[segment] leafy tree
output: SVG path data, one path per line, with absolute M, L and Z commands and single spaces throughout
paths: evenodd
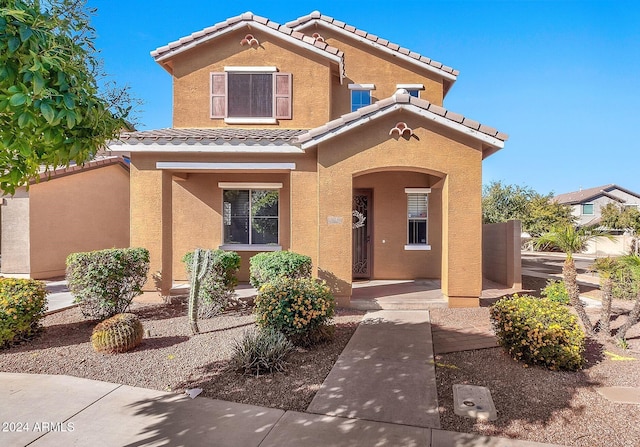
M 640 211 L 635 207 L 626 207 L 613 204 L 608 204 L 601 208 L 601 226 L 611 229 L 624 230 L 630 233 L 634 239 L 635 252 L 637 255 L 639 250 L 638 243 L 638 235 L 640 235 Z
M 126 125 L 125 120 L 130 112 L 132 102 L 127 89 L 119 89 L 107 82 L 101 92 L 97 86 L 104 78 L 93 42 L 95 34 L 90 24 L 90 16 L 96 11 L 86 7 L 86 0 L 3 0 L 0 6 L 0 190 L 12 194 L 18 186 L 28 185 L 30 179 L 36 179 L 41 165 L 48 169 L 66 165 L 74 161 L 79 164 L 89 160 Z
M 519 219 L 522 223 L 522 229 L 535 237 L 540 235 L 554 227 L 572 224 L 574 220 L 569 206 L 560 204 L 552 200 L 552 194 L 542 195 L 531 188 L 517 185 L 508 185 L 498 181 L 490 183 L 483 188 L 482 206 L 484 223 L 493 223 L 504 222 L 511 219 Z

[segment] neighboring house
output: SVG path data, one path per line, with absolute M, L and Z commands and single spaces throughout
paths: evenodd
M 602 186 L 586 189 L 558 195 L 553 199 L 558 203 L 572 206 L 572 214 L 576 217 L 578 225 L 599 225 L 601 217 L 601 209 L 608 204 L 614 204 L 618 206 L 639 208 L 640 204 L 640 194 L 631 191 L 614 184 L 610 184 Z
M 283 26 L 247 12 L 152 51 L 152 56 L 173 78 L 173 128 L 125 133 L 109 149 L 131 154 L 131 245 L 147 247 L 151 253 L 152 272 L 161 272 L 163 293 L 168 293 L 173 281 L 187 279 L 180 258 L 195 247 L 233 249 L 242 256 L 240 280 L 248 280 L 249 257 L 261 251 L 290 250 L 311 256 L 316 275 L 329 283 L 340 305 L 349 305 L 353 280 L 438 278 L 451 306 L 476 306 L 482 290 L 482 245 L 481 194 L 482 160 L 503 147 L 508 135 L 442 107 L 444 98 L 456 80 L 459 71 L 337 20 L 315 12 Z
M 56 169 L 40 175 L 40 181 L 31 183 L 28 190 L 24 187 L 18 188 L 15 195 L 2 197 L 1 273 L 25 275 L 35 279 L 45 279 L 64 276 L 66 266 L 66 258 L 70 253 L 129 246 L 129 165 L 121 156 L 100 157 L 81 166 Z

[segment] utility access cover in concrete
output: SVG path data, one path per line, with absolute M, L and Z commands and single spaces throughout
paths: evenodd
M 485 387 L 469 385 L 461 385 L 457 384 L 453 385 L 454 403 L 454 410 L 455 414 L 466 417 L 492 421 L 497 419 L 497 413 L 489 389 Z

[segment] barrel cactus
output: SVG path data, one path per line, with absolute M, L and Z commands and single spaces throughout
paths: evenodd
M 107 353 L 120 353 L 128 351 L 136 347 L 141 343 L 143 336 L 143 327 L 137 316 L 131 313 L 121 313 L 99 323 L 94 329 L 91 338 L 92 347 L 98 352 Z

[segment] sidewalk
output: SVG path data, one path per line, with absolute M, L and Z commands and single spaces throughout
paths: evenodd
M 431 447 L 541 447 L 545 444 L 473 435 L 440 430 L 429 314 L 425 311 L 378 311 L 366 315 L 307 411 L 321 414 L 286 411 L 198 397 L 192 400 L 188 396 L 67 376 L 0 373 L 0 446 L 161 446 L 224 446 L 243 447 L 358 446 L 369 445 Z

